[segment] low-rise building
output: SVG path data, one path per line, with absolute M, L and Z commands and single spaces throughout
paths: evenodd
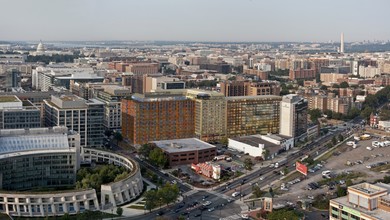
M 209 162 L 204 162 L 206 163 L 192 164 L 190 167 L 198 173 L 210 178 L 212 178 L 216 180 L 219 180 L 221 176 L 221 166 L 218 164 L 213 163 Z
M 4 96 L 0 96 L 0 129 L 9 129 L 32 128 L 37 128 L 41 127 L 41 113 L 40 109 L 28 100 L 22 102 L 17 96 L 13 95 L 6 95 Z
M 278 154 L 294 147 L 294 138 L 282 135 L 278 135 L 274 134 L 272 135 L 254 135 L 238 137 L 233 138 L 229 138 L 228 141 L 229 142 L 228 147 L 241 151 L 255 157 L 262 157 L 265 159 L 274 158 Z M 264 158 L 265 154 L 268 154 L 267 158 Z M 264 152 L 268 151 L 268 153 Z
M 355 219 L 366 220 L 380 220 L 389 219 L 390 205 L 390 197 L 389 193 L 390 189 L 390 185 L 382 183 L 371 184 L 369 183 L 362 183 L 348 187 L 348 192 L 347 196 L 341 197 L 334 199 L 330 200 L 329 213 L 330 214 L 329 219 L 332 220 Z
M 188 138 L 184 139 L 177 139 L 171 140 L 155 141 L 151 142 L 164 151 L 165 155 L 167 155 L 169 165 L 172 166 L 187 164 L 196 164 L 205 162 L 210 161 L 216 156 L 216 147 L 208 143 L 195 138 Z

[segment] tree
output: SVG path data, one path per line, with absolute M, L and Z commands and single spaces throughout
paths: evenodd
M 347 191 L 346 188 L 342 187 L 339 185 L 337 185 L 336 192 L 337 196 L 340 197 L 347 195 Z
M 253 163 L 251 159 L 250 158 L 246 158 L 244 161 L 244 165 L 245 169 L 250 170 L 252 170 Z
M 160 148 L 155 148 L 150 152 L 149 157 L 150 161 L 154 164 L 162 168 L 166 166 L 168 161 L 167 158 L 167 157 L 164 153 Z
M 138 153 L 145 157 L 146 158 L 148 158 L 151 152 L 155 147 L 154 145 L 150 144 L 145 144 L 143 145 L 139 148 Z
M 284 174 L 282 175 L 287 175 L 289 171 L 287 167 L 285 167 L 283 168 L 283 172 Z
M 121 133 L 119 132 L 115 132 L 114 134 L 114 138 L 117 142 L 117 146 L 118 144 L 118 143 L 122 141 L 123 139 L 123 137 Z
M 339 84 L 334 84 L 333 83 L 332 88 L 340 88 Z
M 70 218 L 70 217 L 69 213 L 65 213 L 61 218 L 61 220 L 69 220 Z
M 120 207 L 119 206 L 116 210 L 116 214 L 119 216 L 122 216 L 123 212 L 123 209 Z
M 390 110 L 388 109 L 383 108 L 380 113 L 379 115 L 380 119 L 380 120 L 385 121 L 386 121 L 390 120 Z
M 373 108 L 369 107 L 365 107 L 361 112 L 361 116 L 365 119 L 368 120 L 371 114 L 372 112 L 373 114 Z
M 228 145 L 228 139 L 226 136 L 222 138 L 220 142 L 222 143 L 220 144 L 224 144 L 222 145 L 226 146 Z
M 297 212 L 298 211 L 292 210 L 284 209 L 280 209 L 278 210 L 274 210 L 270 213 L 267 215 L 267 219 L 270 220 L 284 220 L 282 219 L 291 220 L 297 220 L 301 218 L 302 214 Z
M 176 219 L 181 220 L 185 220 L 186 219 L 185 216 L 181 215 Z
M 329 87 L 325 85 L 321 85 L 320 89 L 326 91 L 328 88 Z
M 257 197 L 255 198 L 259 198 L 263 196 L 265 192 L 261 190 L 259 186 L 253 186 L 252 189 L 253 196 L 254 195 Z
M 150 211 L 158 206 L 159 202 L 159 197 L 158 199 L 157 191 L 155 190 L 150 190 L 146 192 L 144 197 L 145 199 L 145 209 L 149 210 Z
M 335 145 L 337 144 L 337 140 L 335 136 L 333 136 L 332 140 L 332 144 Z
M 339 133 L 338 139 L 341 143 L 344 139 L 344 137 L 340 134 Z
M 349 86 L 348 82 L 343 81 L 343 82 L 340 83 L 340 88 L 348 88 Z
M 346 186 L 348 187 L 353 185 L 353 183 L 351 179 L 348 179 L 346 182 Z
M 168 183 L 158 190 L 157 194 L 160 199 L 161 197 L 161 201 L 167 205 L 176 201 L 179 195 L 180 191 L 177 185 L 178 184 L 170 184 Z
M 319 109 L 311 109 L 313 110 L 309 110 L 310 119 L 312 122 L 317 124 L 318 122 L 318 118 L 321 118 L 321 110 Z

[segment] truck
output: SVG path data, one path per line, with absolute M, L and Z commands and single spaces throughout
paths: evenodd
M 287 159 L 285 158 L 283 159 L 282 159 L 275 163 L 275 168 L 281 167 L 282 166 L 286 164 L 287 163 Z

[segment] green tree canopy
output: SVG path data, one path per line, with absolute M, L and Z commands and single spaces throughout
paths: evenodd
M 349 86 L 348 82 L 342 81 L 344 82 L 341 82 L 339 87 L 342 88 L 348 88 Z
M 166 166 L 168 161 L 167 158 L 167 157 L 161 149 L 156 147 L 150 152 L 149 157 L 150 161 L 154 164 L 162 168 Z

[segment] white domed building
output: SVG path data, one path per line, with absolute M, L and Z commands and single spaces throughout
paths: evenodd
M 42 42 L 40 40 L 40 43 L 38 44 L 36 52 L 40 53 L 44 53 L 45 52 L 45 48 Z

